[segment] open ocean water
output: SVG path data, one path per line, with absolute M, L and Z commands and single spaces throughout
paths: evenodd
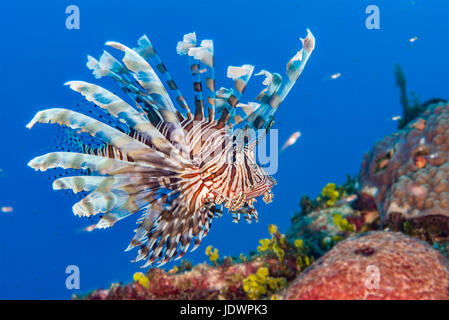
M 396 130 L 398 124 L 391 118 L 402 114 L 398 89 L 395 85 L 394 65 L 399 62 L 406 76 L 408 90 L 416 92 L 421 101 L 436 97 L 448 98 L 449 89 L 449 2 L 445 0 L 384 0 L 366 1 L 362 0 L 196 1 L 113 1 L 3 1 L 0 5 L 0 34 L 2 43 L 0 53 L 0 139 L 1 143 L 0 174 L 0 207 L 11 207 L 10 212 L 0 212 L 0 299 L 64 299 L 118 282 L 130 282 L 134 272 L 140 271 L 140 263 L 130 263 L 137 251 L 123 252 L 132 237 L 137 217 L 133 216 L 119 222 L 112 228 L 90 232 L 80 231 L 90 223 L 73 215 L 72 206 L 77 198 L 53 191 L 49 174 L 37 173 L 26 164 L 35 156 L 51 151 L 56 131 L 54 126 L 38 125 L 31 131 L 24 127 L 38 110 L 55 107 L 72 107 L 85 100 L 62 84 L 70 80 L 96 81 L 86 66 L 87 54 L 99 57 L 106 41 L 112 40 L 134 47 L 138 38 L 145 33 L 149 37 L 188 101 L 192 105 L 191 78 L 186 60 L 176 54 L 176 45 L 186 33 L 195 31 L 199 39 L 214 39 L 217 87 L 233 85 L 225 76 L 228 65 L 253 64 L 256 72 L 262 69 L 284 72 L 286 63 L 301 46 L 299 37 L 305 37 L 308 27 L 316 38 L 315 50 L 300 78 L 277 112 L 274 128 L 279 129 L 279 145 L 283 144 L 293 132 L 300 131 L 301 136 L 296 143 L 279 154 L 274 201 L 266 206 L 261 200 L 256 204 L 259 214 L 259 223 L 247 224 L 244 220 L 235 225 L 229 213 L 214 221 L 211 231 L 196 251 L 184 256 L 195 264 L 207 260 L 204 250 L 209 244 L 220 249 L 220 256 L 246 254 L 257 247 L 258 240 L 267 236 L 267 224 L 276 224 L 285 232 L 303 194 L 316 196 L 328 182 L 343 183 L 347 174 L 357 175 L 364 154 L 380 139 Z M 68 265 L 77 265 L 80 271 L 80 290 L 68 290 L 65 285 Z M 366 7 L 375 4 L 380 12 L 380 29 L 368 29 Z M 80 14 L 80 29 L 68 29 L 66 7 L 76 4 Z M 243 101 L 251 101 L 262 87 L 260 78 L 253 78 Z

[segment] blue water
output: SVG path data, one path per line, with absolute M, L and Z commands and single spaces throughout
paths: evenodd
M 26 165 L 30 159 L 50 150 L 56 130 L 50 126 L 38 125 L 30 131 L 24 127 L 38 110 L 51 107 L 72 107 L 82 99 L 62 84 L 69 80 L 96 81 L 85 66 L 87 53 L 98 57 L 108 40 L 118 41 L 132 47 L 143 33 L 148 35 L 188 100 L 192 102 L 191 83 L 186 60 L 176 55 L 175 46 L 185 33 L 195 31 L 200 39 L 214 38 L 217 81 L 217 86 L 232 86 L 226 77 L 226 66 L 251 63 L 258 69 L 284 72 L 286 63 L 300 47 L 299 36 L 304 37 L 308 26 L 316 37 L 316 48 L 299 80 L 276 114 L 275 128 L 279 128 L 280 144 L 295 131 L 301 131 L 302 135 L 298 142 L 280 154 L 274 202 L 268 205 L 258 201 L 259 223 L 249 225 L 244 222 L 233 224 L 231 216 L 226 215 L 215 221 L 210 232 L 198 250 L 185 257 L 195 262 L 206 261 L 204 250 L 209 244 L 219 248 L 220 255 L 238 255 L 255 249 L 259 239 L 267 236 L 267 225 L 275 222 L 283 232 L 287 229 L 302 194 L 317 195 L 327 182 L 343 183 L 347 174 L 357 174 L 364 154 L 380 138 L 395 131 L 396 124 L 391 118 L 402 113 L 393 73 L 394 62 L 400 63 L 408 79 L 408 89 L 416 91 L 422 101 L 435 97 L 449 98 L 449 4 L 446 0 L 344 1 L 291 0 L 259 1 L 79 1 L 60 1 L 38 1 L 2 2 L 0 10 L 0 30 L 2 45 L 0 52 L 1 98 L 0 132 L 2 144 L 0 166 L 0 206 L 11 206 L 15 211 L 7 213 L 0 212 L 0 299 L 66 299 L 75 293 L 82 293 L 120 281 L 128 282 L 140 266 L 131 262 L 137 251 L 123 252 L 132 237 L 136 218 L 133 216 L 116 224 L 113 228 L 88 233 L 80 231 L 88 222 L 73 216 L 71 208 L 76 199 L 53 191 L 47 174 L 37 173 Z M 380 8 L 380 30 L 368 30 L 365 26 L 365 7 L 374 3 Z M 65 29 L 65 7 L 75 3 L 80 9 L 80 30 Z M 68 290 L 65 285 L 67 265 L 80 266 L 81 290 Z M 329 80 L 330 75 L 341 72 L 341 78 Z M 251 101 L 255 97 L 246 95 L 244 101 Z M 419 39 L 412 43 L 408 40 L 414 37 Z

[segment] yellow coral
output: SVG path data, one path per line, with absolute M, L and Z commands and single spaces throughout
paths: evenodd
M 264 267 L 260 267 L 257 271 L 256 273 L 257 277 L 261 278 L 265 278 L 267 277 L 269 273 L 268 268 Z
M 282 261 L 284 257 L 285 253 L 283 249 L 279 247 L 278 243 L 274 242 L 276 243 L 273 243 L 272 249 L 275 253 L 279 260 Z
M 301 239 L 296 239 L 294 242 L 295 247 L 298 247 L 296 248 L 302 249 L 303 247 L 303 240 Z
M 278 229 L 276 225 L 272 224 L 271 223 L 268 227 L 268 229 L 271 236 L 272 234 L 272 236 L 278 232 Z
M 271 223 L 268 228 L 269 233 L 273 237 L 270 239 L 263 239 L 259 240 L 260 245 L 257 249 L 260 253 L 268 251 L 273 251 L 281 262 L 283 260 L 285 253 L 283 249 L 286 247 L 286 239 L 285 235 L 279 233 L 277 226 Z
M 335 214 L 333 217 L 333 221 L 336 226 L 342 231 L 346 231 L 353 232 L 355 231 L 355 229 L 354 225 L 350 224 L 347 219 L 343 218 L 341 214 Z
M 249 298 L 253 300 L 258 299 L 262 296 L 268 293 L 268 289 L 273 291 L 278 290 L 286 286 L 287 283 L 285 278 L 279 278 L 269 277 L 269 272 L 268 268 L 264 267 L 260 267 L 255 274 L 251 274 L 243 280 L 243 289 L 247 294 Z
M 149 279 L 141 272 L 135 272 L 133 276 L 133 280 L 141 285 L 147 289 L 149 288 Z
M 312 256 L 311 258 L 308 256 L 300 256 L 298 257 L 296 262 L 299 270 L 303 270 L 312 264 L 314 260 Z
M 270 250 L 271 244 L 271 240 L 269 239 L 261 239 L 260 241 L 259 239 L 260 246 L 258 246 L 257 250 L 260 252 L 264 252 Z
M 279 239 L 279 243 L 283 245 L 286 243 L 286 236 L 283 234 L 282 234 Z
M 219 259 L 218 250 L 216 247 L 214 250 L 212 245 L 211 245 L 207 247 L 205 251 L 206 255 L 210 258 L 208 259 L 215 264 L 217 264 L 217 260 Z
M 328 183 L 322 190 L 321 194 L 326 200 L 327 198 L 326 204 L 329 206 L 334 206 L 337 201 L 340 195 L 339 191 L 336 188 L 336 184 L 334 183 Z

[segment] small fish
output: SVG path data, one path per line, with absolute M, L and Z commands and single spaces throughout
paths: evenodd
M 96 224 L 91 224 L 93 225 L 90 225 L 82 229 L 82 231 L 87 232 L 91 232 L 96 229 L 97 224 L 96 226 Z
M 409 42 L 414 42 L 418 40 L 418 37 L 416 36 L 414 37 L 409 39 Z
M 353 194 L 351 195 L 350 195 L 341 199 L 338 201 L 337 201 L 336 205 L 342 205 L 346 203 L 350 203 L 354 201 L 358 198 L 358 196 L 357 194 Z
M 336 73 L 329 76 L 327 76 L 321 81 L 325 82 L 324 81 L 334 80 L 340 77 L 341 75 L 341 73 Z
M 294 144 L 301 135 L 302 134 L 298 131 L 292 134 L 285 143 L 282 148 L 281 151 L 285 150 L 286 148 Z
M 399 116 L 393 116 L 392 119 L 394 121 L 399 121 L 402 117 L 398 115 Z
M 4 213 L 13 212 L 13 207 L 7 206 L 3 206 L 2 208 L 1 206 L 1 211 Z
M 340 77 L 341 75 L 341 73 L 337 73 L 330 76 L 331 79 L 336 79 Z

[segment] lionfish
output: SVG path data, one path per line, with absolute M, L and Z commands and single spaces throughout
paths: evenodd
M 272 127 L 275 112 L 298 78 L 315 46 L 315 39 L 308 29 L 307 38 L 301 39 L 302 47 L 287 64 L 285 76 L 263 70 L 256 75 L 265 75 L 264 88 L 256 98 L 257 102 L 241 103 L 240 99 L 254 70 L 253 65 L 229 66 L 226 75 L 234 81 L 235 89 L 215 88 L 213 40 L 204 40 L 198 45 L 195 33 L 186 34 L 177 45 L 177 54 L 187 56 L 193 81 L 194 107 L 192 111 L 147 36 L 140 37 L 137 48 L 132 49 L 118 42 L 106 42 L 106 45 L 124 52 L 122 63 L 105 50 L 98 61 L 89 55 L 87 65 L 97 79 L 110 76 L 134 103 L 130 104 L 115 94 L 97 85 L 81 81 L 70 81 L 65 84 L 80 93 L 97 108 L 111 118 L 108 122 L 67 109 L 55 108 L 39 111 L 26 127 L 32 128 L 35 123 L 56 123 L 78 135 L 84 135 L 100 142 L 95 147 L 79 138 L 79 152 L 62 151 L 47 153 L 32 160 L 27 164 L 36 170 L 44 171 L 58 167 L 84 173 L 76 176 L 64 176 L 55 180 L 52 185 L 55 190 L 70 189 L 75 193 L 84 192 L 85 197 L 73 206 L 73 214 L 83 217 L 100 217 L 95 228 L 106 228 L 134 213 L 141 212 L 135 234 L 127 250 L 138 247 L 138 256 L 134 261 L 147 260 L 143 266 L 160 265 L 183 257 L 193 241 L 192 251 L 197 248 L 210 229 L 213 218 L 221 216 L 225 207 L 233 216 L 236 223 L 242 215 L 248 222 L 259 220 L 254 203 L 260 195 L 267 204 L 274 198 L 271 189 L 276 182 L 255 160 L 255 147 Z M 163 79 L 168 89 L 169 94 L 159 77 Z M 178 105 L 176 109 L 170 95 Z M 208 87 L 203 93 L 203 83 Z

